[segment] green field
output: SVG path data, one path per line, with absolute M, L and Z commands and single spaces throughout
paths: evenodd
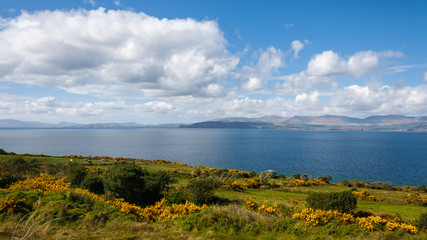
M 126 159 L 105 157 L 75 156 L 54 157 L 25 154 L 21 156 L 4 152 L 0 156 L 0 234 L 0 239 L 427 239 L 427 233 L 418 220 L 422 214 L 427 214 L 425 186 L 375 189 L 366 188 L 363 182 L 356 186 L 340 183 L 331 183 L 314 179 L 298 179 L 288 176 L 277 176 L 273 173 L 251 173 L 198 166 L 192 166 L 166 161 L 153 161 L 141 159 Z M 371 217 L 380 216 L 383 222 L 371 230 L 362 227 L 357 219 L 347 223 L 340 222 L 337 218 L 314 226 L 305 220 L 296 219 L 293 215 L 307 208 L 306 198 L 316 193 L 340 193 L 352 190 L 354 194 L 366 191 L 366 197 L 357 197 L 357 207 L 350 212 L 354 217 Z M 131 172 L 120 175 L 127 166 L 138 173 L 142 168 L 142 185 L 128 176 Z M 391 230 L 386 226 L 394 221 L 399 222 L 400 226 L 418 226 L 417 233 L 411 233 L 402 227 Z M 153 203 L 160 200 L 164 197 L 167 201 L 159 208 L 152 207 Z M 135 195 L 127 195 L 119 190 L 126 185 L 129 191 L 135 191 Z M 257 206 L 251 209 L 248 204 L 250 197 Z M 188 212 L 177 213 L 179 208 L 188 207 Z M 118 196 L 125 199 L 119 203 L 113 203 Z M 43 182 L 40 173 L 52 182 Z M 127 177 L 123 183 L 118 176 Z M 129 208 L 128 201 L 135 204 Z M 89 193 L 85 188 L 98 193 Z

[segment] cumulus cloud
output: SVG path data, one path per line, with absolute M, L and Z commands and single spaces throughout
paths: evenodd
M 317 76 L 308 74 L 306 71 L 302 71 L 302 72 L 295 74 L 288 75 L 281 77 L 281 81 L 277 83 L 270 89 L 272 93 L 282 95 L 297 95 L 309 92 L 317 88 L 327 87 L 331 87 L 333 88 L 338 86 L 338 83 L 335 78 L 327 76 Z
M 291 49 L 294 53 L 294 58 L 299 58 L 298 54 L 299 54 L 300 51 L 304 48 L 304 44 L 300 41 L 299 40 L 296 40 L 292 41 L 291 45 Z
M 295 97 L 295 104 L 298 105 L 308 105 L 310 106 L 317 105 L 319 101 L 318 102 L 319 93 L 318 91 L 314 91 L 314 92 L 308 94 L 306 93 L 300 94 Z
M 283 60 L 284 54 L 281 50 L 273 47 L 268 47 L 265 52 L 261 50 L 258 57 L 257 62 L 254 66 L 242 66 L 240 80 L 243 84 L 242 86 L 244 90 L 254 91 L 259 90 L 265 87 L 266 82 L 271 78 L 273 74 L 277 72 L 279 68 L 285 65 Z
M 372 50 L 358 52 L 350 57 L 346 60 L 341 57 L 336 53 L 330 50 L 316 55 L 309 61 L 307 68 L 307 73 L 311 75 L 318 76 L 326 76 L 349 75 L 356 77 L 360 77 L 377 69 L 381 66 L 380 60 L 386 58 L 391 58 L 402 57 L 403 53 L 391 51 L 378 52 L 370 51 Z
M 331 96 L 329 107 L 335 111 L 342 113 L 350 113 L 354 112 L 363 113 L 366 115 L 373 114 L 427 114 L 427 108 L 427 85 L 422 85 L 415 87 L 394 87 L 377 83 L 365 86 L 353 85 L 344 87 Z
M 402 57 L 403 53 L 392 51 L 376 52 L 371 50 L 358 52 L 346 59 L 343 58 L 338 54 L 330 50 L 314 55 L 307 64 L 307 69 L 299 73 L 283 76 L 279 78 L 280 80 L 270 89 L 272 93 L 284 95 L 297 95 L 306 93 L 314 90 L 318 88 L 325 88 L 334 89 L 340 86 L 337 80 L 338 77 L 347 76 L 358 78 L 378 72 L 382 72 L 382 68 L 386 65 L 384 59 Z
M 177 111 L 176 107 L 175 107 L 171 104 L 165 102 L 159 101 L 151 101 L 153 102 L 149 102 L 142 104 L 137 104 L 133 107 L 138 111 L 145 112 L 167 113 L 173 113 Z
M 427 81 L 427 72 L 424 72 L 424 81 Z
M 28 114 L 33 114 L 31 119 L 34 119 L 34 116 L 45 117 L 56 117 L 60 116 L 65 118 L 72 117 L 78 117 L 99 116 L 103 113 L 105 109 L 123 109 L 125 104 L 124 102 L 96 102 L 92 103 L 76 102 L 72 103 L 57 101 L 55 97 L 51 96 L 38 98 L 4 94 L 0 94 L 0 111 L 1 115 L 6 116 L 16 117 L 19 119 L 23 117 L 28 117 Z
M 182 95 L 201 94 L 200 90 L 218 84 L 229 78 L 239 62 L 239 58 L 228 53 L 223 35 L 215 21 L 198 21 L 191 19 L 161 19 L 130 11 L 117 11 L 100 8 L 96 10 L 46 11 L 32 13 L 24 12 L 14 19 L 2 19 L 0 29 L 0 76 L 3 81 L 35 85 L 59 87 L 71 91 L 77 87 L 84 92 L 89 92 L 92 85 L 121 85 L 132 89 L 136 88 L 141 90 L 141 94 Z

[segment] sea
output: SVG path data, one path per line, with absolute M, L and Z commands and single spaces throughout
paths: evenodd
M 355 131 L 302 131 L 255 129 L 203 129 L 181 128 L 138 128 L 136 129 L 0 129 L 0 147 L 8 152 L 38 154 L 44 154 L 54 156 L 73 155 L 139 158 L 155 160 L 160 159 L 175 161 L 195 166 L 201 165 L 209 167 L 261 172 L 270 169 L 286 176 L 297 174 L 307 174 L 314 178 L 327 174 L 331 176 L 333 182 L 344 180 L 375 181 L 390 182 L 394 185 L 407 185 L 416 186 L 422 184 L 427 185 L 427 132 L 377 132 Z

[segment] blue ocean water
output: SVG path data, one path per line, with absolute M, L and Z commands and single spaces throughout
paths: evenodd
M 126 157 L 152 159 L 164 159 L 193 165 L 244 170 L 245 171 L 261 171 L 272 169 L 287 176 L 306 173 L 315 178 L 327 174 L 331 175 L 334 181 L 357 179 L 361 181 L 389 181 L 396 185 L 412 185 L 427 184 L 427 133 L 407 132 L 368 132 L 346 131 L 293 131 L 246 129 L 166 129 L 149 128 L 145 129 L 0 129 L 0 148 L 18 153 L 45 154 L 59 156 L 70 154 L 99 156 Z

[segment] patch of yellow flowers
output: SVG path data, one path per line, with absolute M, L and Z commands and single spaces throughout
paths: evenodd
M 353 194 L 359 199 L 363 199 L 361 200 L 367 199 L 375 201 L 377 200 L 375 196 L 374 196 L 372 192 L 365 189 L 364 189 L 360 191 L 353 191 Z
M 269 204 L 268 201 L 264 201 L 262 205 L 258 207 L 258 204 L 254 201 L 252 197 L 246 197 L 246 201 L 245 204 L 246 208 L 247 208 L 251 210 L 256 210 L 261 213 L 268 214 L 276 215 L 280 217 L 284 215 L 283 214 L 280 210 L 277 204 Z
M 65 191 L 70 189 L 70 184 L 71 183 L 67 182 L 66 177 L 65 177 L 61 179 L 57 179 L 49 174 L 41 173 L 39 176 L 23 180 L 12 184 L 8 189 L 9 190 L 18 190 L 35 191 L 39 191 L 44 193 L 57 192 Z
M 329 222 L 334 221 L 340 222 L 343 223 L 354 223 L 355 219 L 353 215 L 344 213 L 340 213 L 339 211 L 335 210 L 323 211 L 325 210 L 315 210 L 311 208 L 305 208 L 300 212 L 292 214 L 292 218 L 301 220 L 305 220 L 307 225 L 316 226 L 323 225 Z
M 410 203 L 422 206 L 427 206 L 427 194 L 421 194 L 418 192 L 414 192 L 410 194 L 409 193 L 407 200 L 408 203 Z
M 361 227 L 369 231 L 382 230 L 386 229 L 390 231 L 399 230 L 409 233 L 414 234 L 418 233 L 417 228 L 410 224 L 403 223 L 399 218 L 397 218 L 390 220 L 382 218 L 379 216 L 371 216 L 367 217 L 355 218 L 352 214 L 341 213 L 336 210 L 331 210 L 327 211 L 323 210 L 315 210 L 311 208 L 305 208 L 300 212 L 294 213 L 292 216 L 294 219 L 305 220 L 307 225 L 312 226 L 326 225 L 329 222 L 336 221 L 336 222 L 349 224 L 356 223 Z
M 166 206 L 166 200 L 164 199 L 152 206 L 148 206 L 144 208 L 127 202 L 120 198 L 114 198 L 110 196 L 108 192 L 103 195 L 97 195 L 85 189 L 76 188 L 72 189 L 70 187 L 70 183 L 66 181 L 65 177 L 61 179 L 57 179 L 51 175 L 42 173 L 39 176 L 14 183 L 6 190 L 15 190 L 38 191 L 45 193 L 66 191 L 70 189 L 73 193 L 87 196 L 94 201 L 102 202 L 118 208 L 120 212 L 137 216 L 138 220 L 150 222 L 172 220 L 180 217 L 184 215 L 200 211 L 208 207 L 206 205 L 198 206 L 193 203 L 187 201 L 185 204 L 172 204 L 172 206 Z M 7 198 L 0 203 L 0 211 L 9 207 L 15 207 L 21 200 L 17 201 Z
M 7 196 L 4 200 L 0 201 L 0 213 L 3 212 L 9 213 L 13 212 L 16 207 L 17 209 L 18 204 L 25 201 L 26 199 L 24 198 L 17 200 L 14 199 L 9 196 Z
M 158 202 L 154 205 L 145 207 L 145 208 L 129 203 L 125 201 L 121 198 L 115 198 L 111 197 L 108 193 L 104 195 L 99 195 L 92 193 L 85 189 L 76 188 L 72 190 L 73 192 L 85 195 L 96 201 L 107 203 L 113 207 L 117 207 L 119 211 L 127 214 L 131 214 L 136 216 L 139 221 L 153 222 L 160 221 L 164 221 L 176 219 L 188 214 L 200 211 L 208 207 L 206 206 L 208 205 L 198 206 L 193 203 L 187 201 L 186 203 L 182 204 L 172 204 L 172 206 L 167 206 L 165 198 Z

